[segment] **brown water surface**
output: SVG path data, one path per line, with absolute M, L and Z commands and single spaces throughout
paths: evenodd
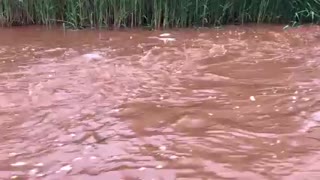
M 0 29 L 0 179 L 43 179 L 47 180 L 64 179 L 107 179 L 180 180 L 237 179 L 244 180 L 271 179 L 298 180 L 305 179 L 316 180 L 320 178 L 320 28 L 316 26 L 307 26 L 284 31 L 281 26 L 232 26 L 221 29 L 154 31 L 144 31 L 136 30 L 112 32 L 108 31 L 64 31 L 57 29 L 48 30 L 41 27 Z

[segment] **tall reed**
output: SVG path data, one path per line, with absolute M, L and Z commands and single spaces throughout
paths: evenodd
M 61 22 L 74 28 L 93 27 L 111 27 L 115 28 L 148 26 L 154 28 L 182 27 L 205 26 L 219 26 L 225 24 L 235 23 L 239 24 L 248 23 L 300 23 L 307 22 L 318 23 L 320 20 L 320 0 L 0 0 L 0 25 L 7 25 L 42 24 L 48 25 Z

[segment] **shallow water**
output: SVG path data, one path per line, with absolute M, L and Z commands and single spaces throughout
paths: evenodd
M 150 31 L 135 30 L 114 32 L 106 31 L 64 31 L 57 29 L 47 30 L 41 27 L 30 27 L 7 29 L 0 29 L 0 141 L 0 179 L 133 179 L 154 180 L 193 179 L 241 179 L 245 180 L 268 179 L 320 179 L 320 173 L 320 65 L 320 27 L 309 26 L 286 30 L 281 26 L 230 26 L 217 30 L 210 29 L 192 30 Z

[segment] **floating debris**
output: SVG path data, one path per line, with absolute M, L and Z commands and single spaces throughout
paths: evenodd
M 213 116 L 213 113 L 208 113 L 209 116 Z
M 28 163 L 24 162 L 15 162 L 17 163 L 12 163 L 11 166 L 15 167 L 24 166 Z
M 145 167 L 141 167 L 140 169 L 139 167 L 139 171 L 143 171 L 147 169 Z
M 19 177 L 16 175 L 14 175 L 9 178 L 13 179 L 17 179 Z
M 256 101 L 256 98 L 254 96 L 250 96 L 250 100 L 252 101 Z

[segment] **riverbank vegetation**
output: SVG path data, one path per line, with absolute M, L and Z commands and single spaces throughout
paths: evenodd
M 220 26 L 226 24 L 261 23 L 283 23 L 287 24 L 308 23 L 319 23 L 320 19 L 320 0 L 0 0 L 0 25 L 5 26 L 36 24 L 50 25 L 60 23 L 72 28 L 100 27 L 101 28 L 140 27 L 160 28 L 179 27 Z

